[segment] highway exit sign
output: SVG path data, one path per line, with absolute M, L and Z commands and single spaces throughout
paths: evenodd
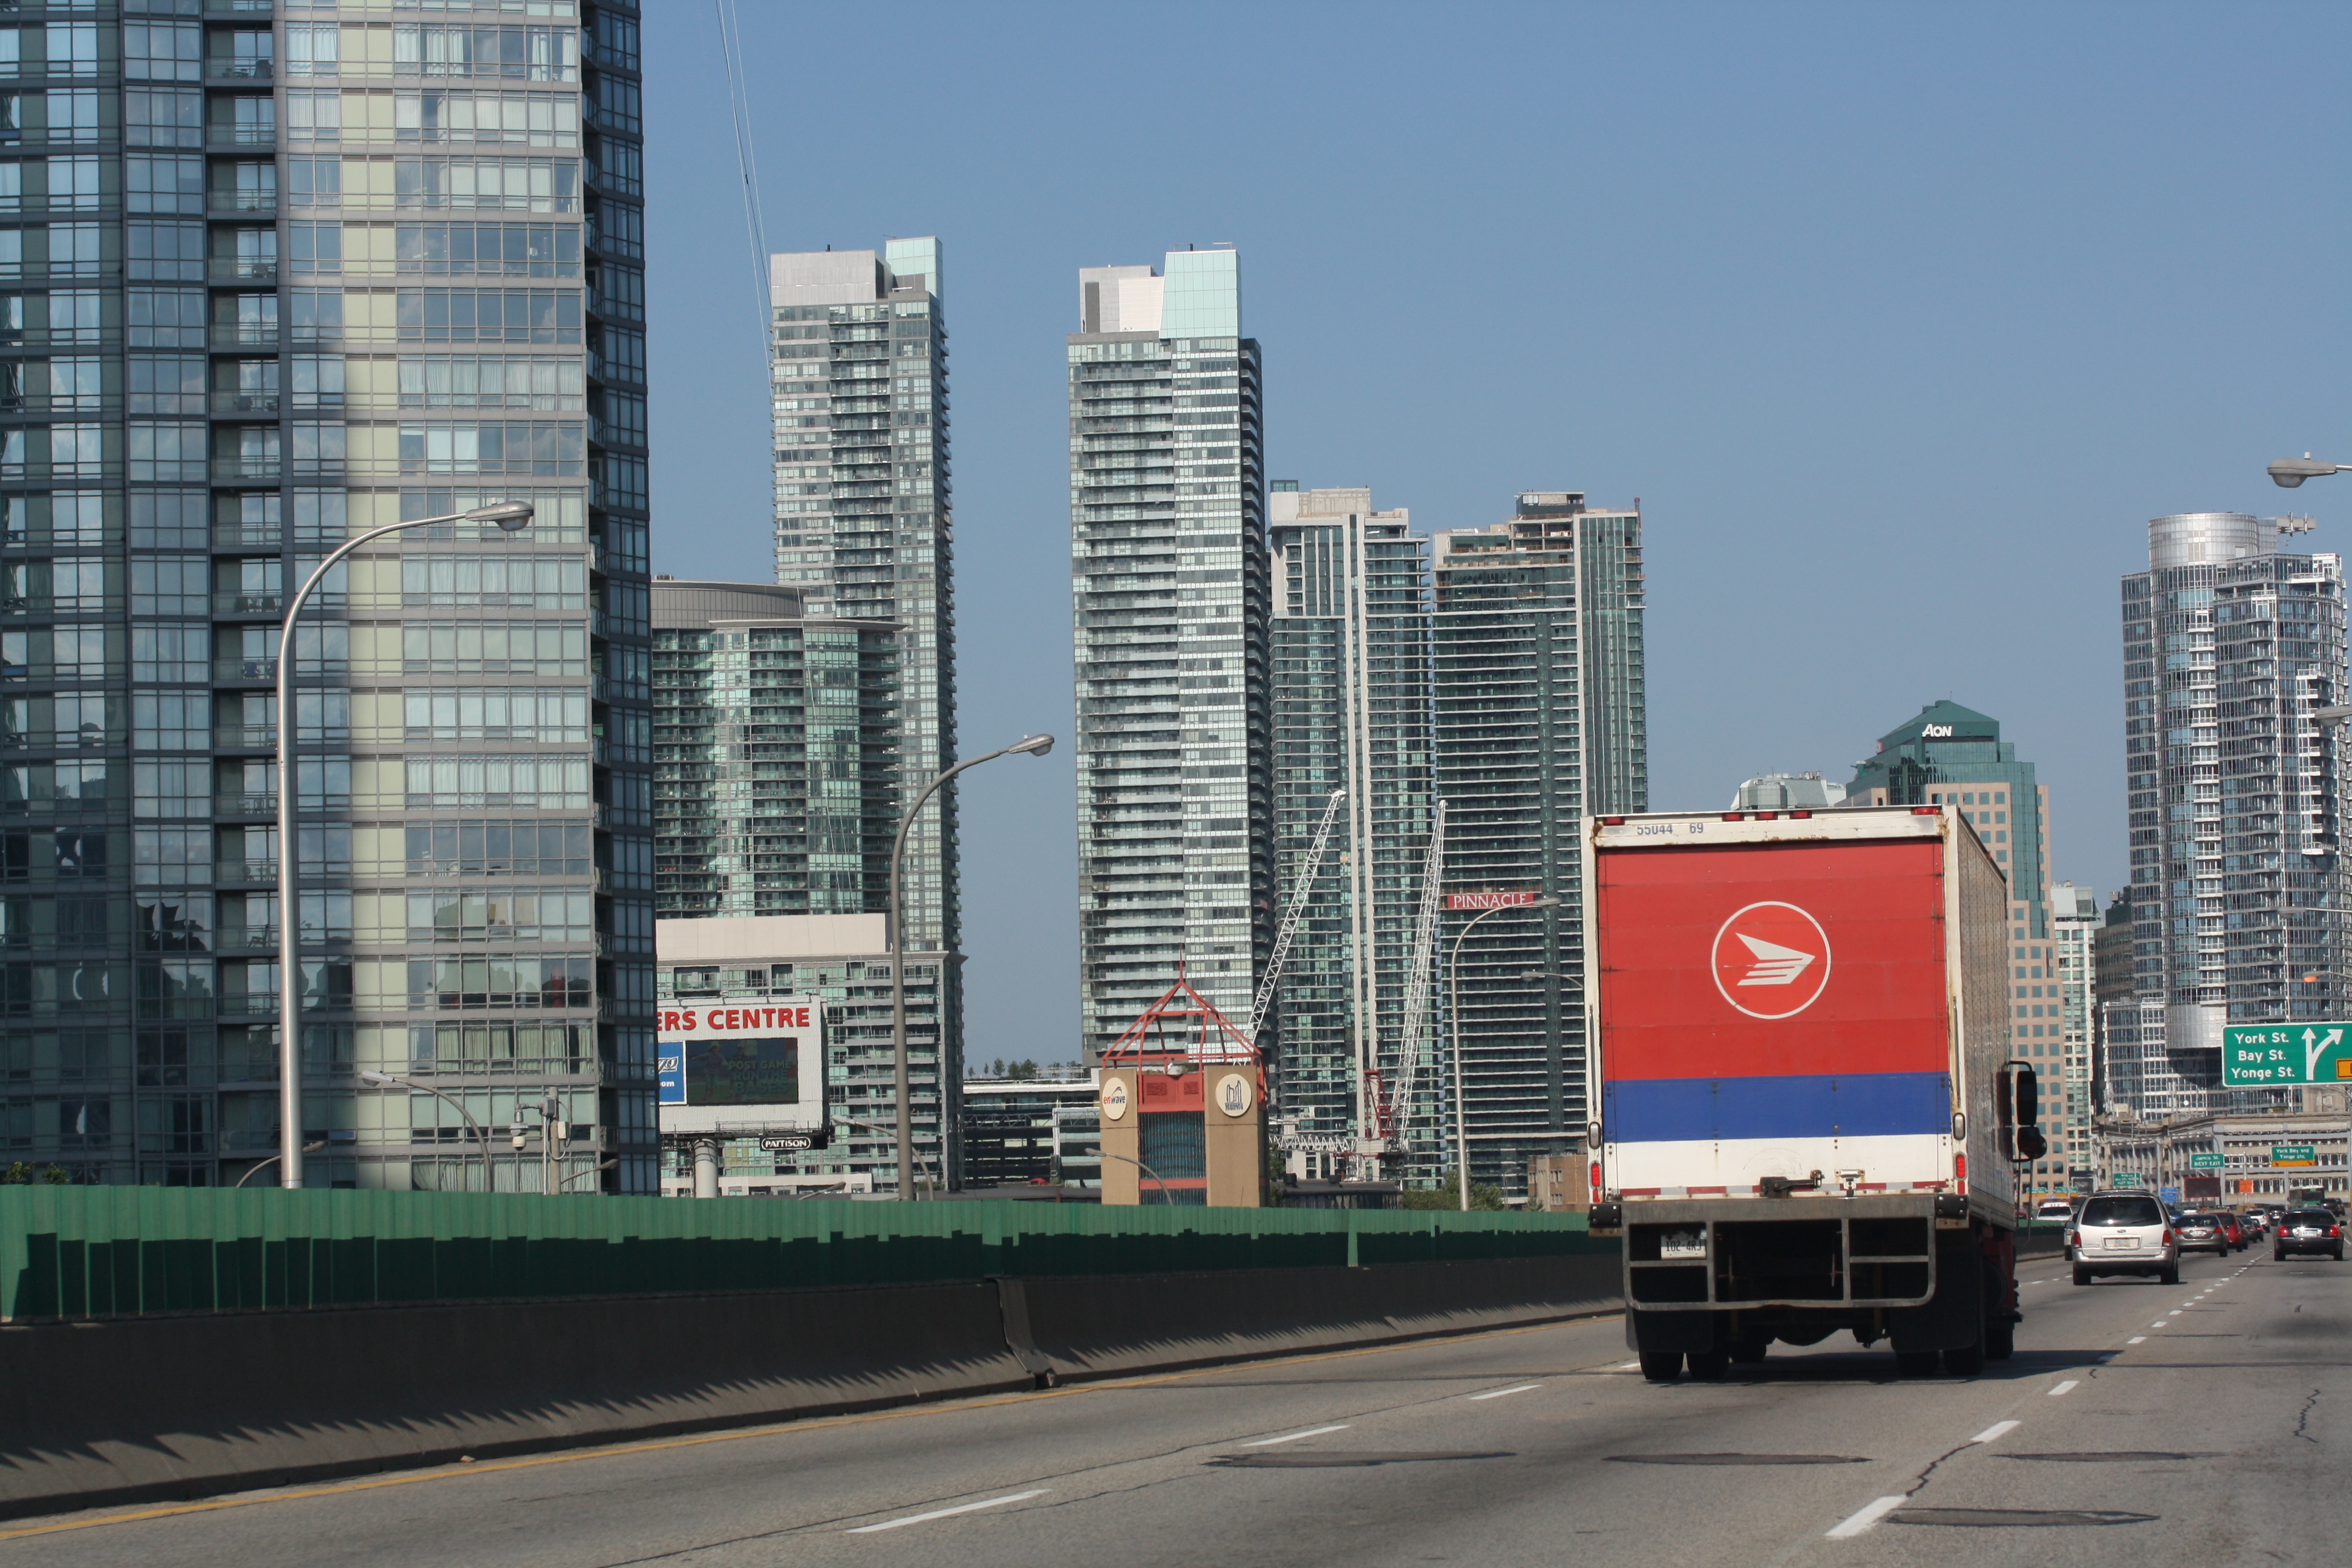
M 2347 1044 L 2352 1023 L 2332 1022 L 2292 1025 L 2224 1026 L 2222 1076 L 2225 1086 L 2239 1088 L 2302 1084 L 2339 1079 L 2352 1080 L 2352 1049 Z
M 2271 1163 L 2274 1167 L 2315 1165 L 2315 1151 L 2313 1145 L 2274 1145 L 2271 1152 Z
M 2194 1152 L 2189 1156 L 2189 1164 L 2191 1169 L 2201 1170 L 2219 1170 L 2223 1168 L 2225 1162 L 2224 1156 L 2218 1152 Z
M 2113 1174 L 2113 1185 L 2118 1188 L 2141 1186 L 2141 1175 L 2137 1172 L 2117 1172 Z

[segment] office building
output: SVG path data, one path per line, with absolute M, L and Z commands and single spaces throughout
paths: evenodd
M 499 1153 L 495 1185 L 541 1184 L 536 1106 L 552 1093 L 573 1134 L 556 1173 L 574 1191 L 655 1188 L 642 161 L 635 4 L 286 6 L 146 3 L 11 7 L 0 256 L 9 321 L 0 338 L 0 676 L 7 760 L 0 768 L 0 1161 L 58 1165 L 73 1181 L 179 1184 L 277 1179 L 277 923 L 301 921 L 308 1185 L 478 1190 L 490 1179 L 458 1112 L 429 1094 L 362 1082 L 363 1068 L 444 1089 L 481 1124 L 532 1123 L 526 1170 Z M 277 843 L 272 687 L 290 587 L 333 546 L 367 529 L 514 499 L 538 509 L 525 533 L 447 526 L 384 538 L 328 581 L 299 645 L 298 843 Z M 276 909 L 274 868 L 291 851 L 306 878 L 299 909 Z
M 1844 800 L 1844 786 L 1824 780 L 1819 773 L 1771 773 L 1745 780 L 1737 789 L 1731 809 L 1742 811 L 1820 810 L 1836 806 Z
M 1334 792 L 1345 790 L 1278 983 L 1274 1026 L 1264 1039 L 1276 1114 L 1298 1137 L 1325 1145 L 1299 1173 L 1333 1175 L 1332 1142 L 1381 1136 L 1387 1106 L 1399 1113 L 1390 1134 L 1402 1142 L 1417 1173 L 1433 1178 L 1444 1166 L 1438 1138 L 1441 1082 L 1432 1045 L 1436 1009 L 1421 1008 L 1422 1039 L 1404 1040 L 1414 933 L 1431 833 L 1428 541 L 1412 533 L 1406 510 L 1374 511 L 1369 489 L 1300 489 L 1278 480 L 1268 496 L 1276 585 L 1271 626 L 1277 907 L 1290 910 Z
M 2161 517 L 2149 522 L 2149 568 L 2122 579 L 2126 728 L 2137 1002 L 2164 1009 L 2160 1064 L 2143 1028 L 2140 1067 L 2144 1097 L 2163 1097 L 2168 1113 L 2284 1104 L 2281 1091 L 2220 1092 L 2220 1057 L 2223 1025 L 2339 1017 L 2347 999 L 2346 894 L 2337 819 L 2342 768 L 2337 741 L 2319 724 L 2318 710 L 2346 700 L 2346 621 L 2342 563 L 2336 554 L 2283 552 L 2279 536 L 2308 529 L 2308 521 L 2204 512 Z M 2158 1114 L 2155 1098 L 2144 1098 L 2138 1114 Z
M 1513 517 L 1486 530 L 1440 531 L 1433 536 L 1433 745 L 1437 793 L 1447 804 L 1445 888 L 1450 891 L 1533 889 L 1562 899 L 1560 908 L 1488 918 L 1462 949 L 1457 981 L 1462 1043 L 1471 1174 L 1520 1197 L 1532 1159 L 1573 1152 L 1588 1121 L 1582 979 L 1587 912 L 1578 858 L 1584 816 L 1647 809 L 1642 532 L 1639 508 L 1590 508 L 1582 492 L 1533 491 L 1518 495 Z M 1449 955 L 1474 912 L 1446 914 L 1440 937 Z
M 1087 267 L 1079 273 L 1079 331 L 1068 337 L 1082 1040 L 1092 1061 L 1183 972 L 1199 993 L 1227 1017 L 1245 1023 L 1275 925 L 1268 640 L 1269 565 L 1265 541 L 1259 347 L 1243 333 L 1238 256 L 1231 249 L 1171 251 L 1162 266 Z
M 891 963 L 883 915 L 864 913 L 665 920 L 659 922 L 658 999 L 661 1003 L 750 1004 L 789 996 L 815 996 L 824 1001 L 827 1118 L 834 1134 L 824 1150 L 784 1152 L 764 1148 L 756 1135 L 730 1136 L 719 1149 L 721 1196 L 791 1195 L 797 1193 L 896 1194 L 898 1190 Z M 917 1183 L 944 1187 L 961 1184 L 961 1155 L 956 1131 L 955 1063 L 943 1075 L 936 1047 L 942 1019 L 959 1016 L 960 971 L 954 955 L 913 952 L 905 953 L 912 1145 Z M 665 1133 L 661 1190 L 673 1196 L 692 1194 L 692 1139 Z
M 2058 980 L 2061 1036 L 2027 1040 L 2019 1056 L 2034 1066 L 2040 1090 L 2040 1122 L 2049 1144 L 2047 1158 L 2032 1165 L 2030 1186 L 2042 1192 L 2086 1187 L 2095 1177 L 2091 1121 L 2096 1110 L 2095 1069 L 2098 1055 L 2095 946 L 2103 919 L 2094 890 L 2062 882 L 2051 888 L 2051 948 L 2055 965 L 2046 965 Z
M 964 1186 L 972 1191 L 1004 1185 L 1058 1184 L 1062 1173 L 1057 1125 L 1069 1121 L 1063 1113 L 1075 1109 L 1094 1116 L 1097 1089 L 1091 1074 L 1066 1079 L 969 1079 L 962 1085 L 961 1116 Z M 1099 1156 L 1089 1161 L 1089 1176 L 1098 1171 Z M 1090 1138 L 1085 1147 L 1099 1147 L 1099 1136 Z
M 776 582 L 797 591 L 809 616 L 898 626 L 900 771 L 910 795 L 954 762 L 957 731 L 954 675 L 953 541 L 940 243 L 933 237 L 888 240 L 883 249 L 779 254 L 770 258 Z M 910 832 L 902 868 L 907 945 L 928 951 L 956 951 L 961 945 L 955 784 L 942 788 Z
M 896 622 L 806 616 L 798 591 L 778 585 L 656 580 L 652 588 L 656 899 L 659 918 L 887 912 L 888 853 L 899 817 L 903 744 L 899 629 Z

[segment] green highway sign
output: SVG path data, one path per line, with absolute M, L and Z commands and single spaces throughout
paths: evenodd
M 2316 1164 L 2315 1148 L 2311 1145 L 2273 1145 L 2271 1153 L 2271 1163 L 2273 1167 L 2289 1166 L 2312 1166 Z
M 2217 1152 L 2192 1152 L 2189 1158 L 2189 1168 L 2197 1170 L 2219 1170 L 2223 1168 L 2225 1162 L 2224 1156 Z
M 2141 1185 L 2141 1175 L 2137 1172 L 2116 1172 L 2112 1178 L 2113 1185 L 2118 1188 L 2136 1187 Z
M 2226 1087 L 2241 1088 L 2314 1083 L 2327 1080 L 2352 1079 L 2352 1022 L 2330 1022 L 2290 1025 L 2224 1026 L 2222 1077 Z

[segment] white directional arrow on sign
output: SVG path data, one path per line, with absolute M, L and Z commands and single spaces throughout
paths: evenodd
M 2315 1030 L 2306 1027 L 2304 1039 L 2306 1054 L 2306 1068 L 2305 1077 L 2306 1081 L 2317 1081 L 2316 1067 L 2321 1055 L 2342 1042 L 2345 1031 L 2340 1027 L 2329 1029 L 2324 1036 L 2316 1036 Z

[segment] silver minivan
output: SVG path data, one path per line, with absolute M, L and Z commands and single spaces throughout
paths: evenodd
M 2067 1237 L 2074 1285 L 2088 1286 L 2095 1279 L 2108 1275 L 2154 1276 L 2163 1284 L 2179 1283 L 2179 1241 L 2162 1205 L 2153 1194 L 2138 1192 L 2096 1194 L 2086 1202 Z

